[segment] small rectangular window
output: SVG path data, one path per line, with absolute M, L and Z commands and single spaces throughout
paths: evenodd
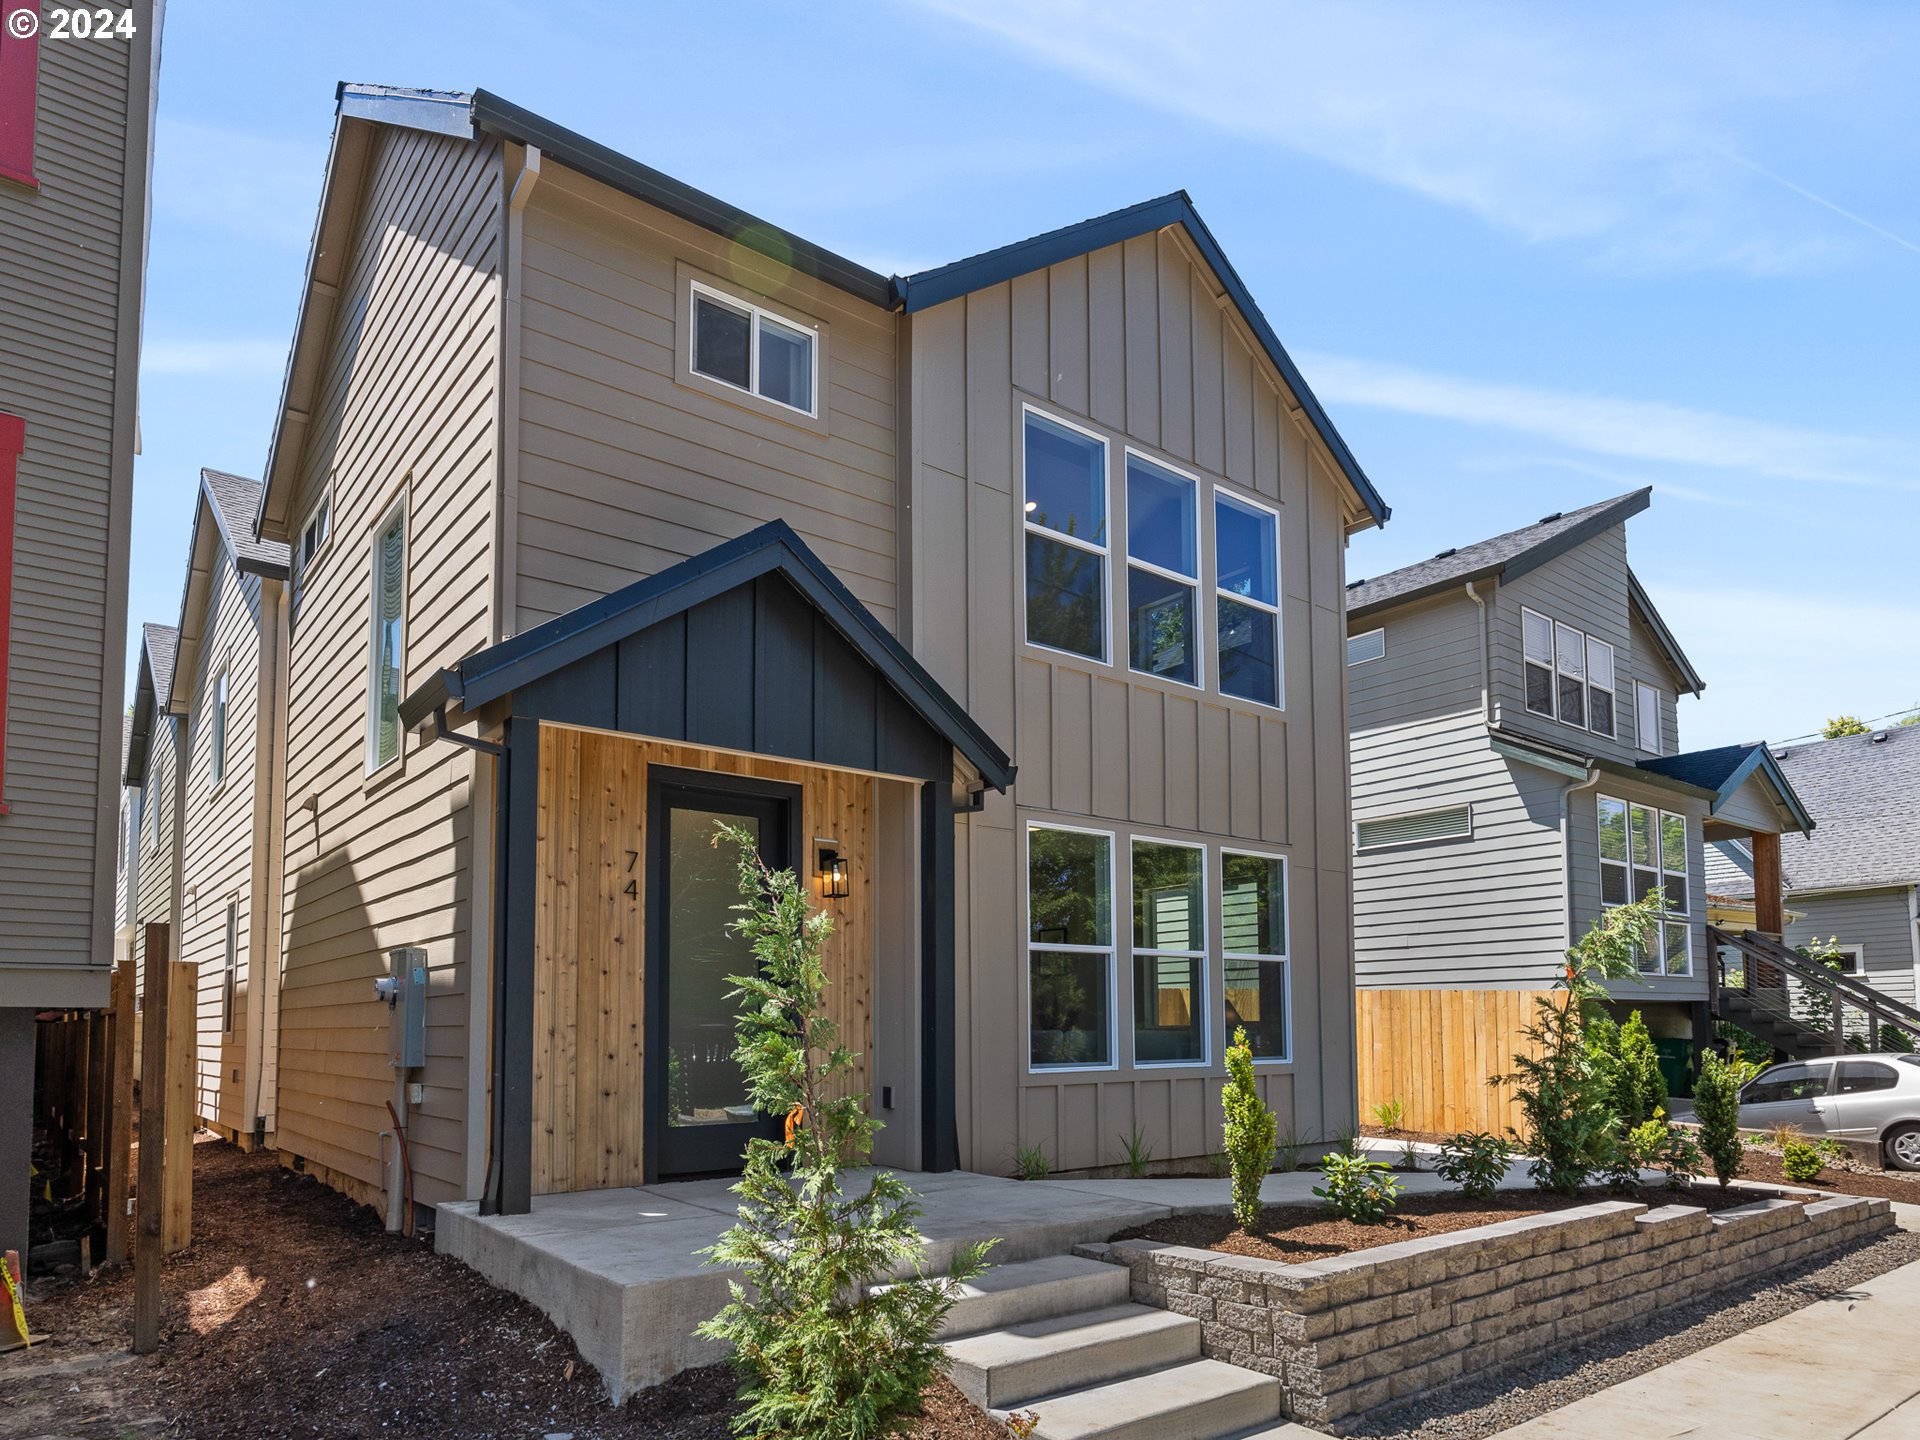
M 228 710 L 228 671 L 223 668 L 215 679 L 210 706 L 210 751 L 209 755 L 210 783 L 217 787 L 224 780 L 226 765 Z
M 1113 842 L 1110 834 L 1035 825 L 1028 829 L 1029 1064 L 1031 1069 L 1102 1068 L 1113 1065 Z
M 1557 674 L 1558 717 L 1562 723 L 1585 728 L 1585 685 L 1586 669 L 1584 633 L 1556 621 L 1555 628 L 1555 658 Z
M 1656 688 L 1636 681 L 1636 742 L 1640 750 L 1657 755 L 1663 752 L 1660 731 L 1661 694 Z
M 1289 1056 L 1289 994 L 1286 861 L 1280 857 L 1222 850 L 1222 943 L 1224 982 L 1224 1043 L 1233 1043 L 1236 1033 L 1243 1030 L 1255 1060 L 1285 1061 Z
M 690 369 L 697 374 L 811 416 L 817 414 L 819 334 L 812 328 L 692 281 Z
M 1130 667 L 1137 672 L 1196 686 L 1200 679 L 1195 635 L 1198 581 L 1197 482 L 1129 451 L 1126 458 L 1127 474 L 1128 598 Z
M 394 760 L 400 754 L 401 736 L 399 706 L 402 695 L 404 668 L 405 524 L 404 502 L 375 533 L 372 549 L 372 625 L 370 642 L 366 769 L 371 773 Z
M 1135 840 L 1132 845 L 1134 1008 L 1134 1060 L 1137 1065 L 1205 1063 L 1207 1053 L 1203 1005 L 1205 994 L 1205 905 L 1204 852 L 1200 847 L 1170 842 Z
M 1216 623 L 1219 651 L 1219 690 L 1224 694 L 1276 707 L 1284 705 L 1279 610 L 1278 516 L 1274 511 L 1223 492 L 1215 492 Z
M 300 588 L 301 582 L 330 537 L 331 513 L 331 497 L 328 491 L 315 504 L 302 528 L 292 556 L 293 577 L 296 591 Z
M 226 908 L 225 917 L 221 1011 L 223 1032 L 231 1032 L 233 1028 L 237 978 L 237 950 L 238 946 L 237 903 L 229 902 Z
M 1523 608 L 1523 645 L 1525 676 L 1526 707 L 1529 712 L 1551 717 L 1555 715 L 1554 644 L 1554 624 L 1547 616 Z
M 1471 805 L 1461 805 L 1415 813 L 1356 822 L 1356 848 L 1363 851 L 1402 845 L 1471 837 L 1472 830 Z
M 1615 688 L 1614 651 L 1611 645 L 1589 636 L 1586 641 L 1589 725 L 1593 732 L 1611 738 L 1615 733 L 1614 710 Z
M 1377 629 L 1349 637 L 1347 644 L 1347 663 L 1350 667 L 1383 658 L 1386 652 L 1384 628 Z
M 1029 410 L 1024 425 L 1024 493 L 1026 632 L 1028 642 L 1103 662 L 1106 657 L 1107 567 L 1107 451 L 1105 441 Z

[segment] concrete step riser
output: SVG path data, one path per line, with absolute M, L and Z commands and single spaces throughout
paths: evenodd
M 1040 1326 L 1019 1326 L 973 1338 L 990 1342 L 1004 1336 L 1014 1344 L 991 1347 L 996 1353 L 1014 1352 L 1017 1358 L 996 1359 L 981 1353 L 990 1347 L 959 1341 L 951 1358 L 948 1376 L 967 1398 L 984 1409 L 1008 1409 L 1038 1397 L 1057 1394 L 1192 1361 L 1201 1355 L 1201 1328 L 1196 1321 L 1143 1307 L 1130 1306 L 1089 1313 L 1086 1326 L 1043 1333 Z
M 1281 1394 L 1278 1380 L 1217 1362 L 1203 1360 L 1035 1402 L 1026 1408 L 1039 1414 L 1034 1440 L 1218 1440 L 1274 1424 L 1280 1417 Z
M 953 1339 L 1031 1321 L 1059 1316 L 1126 1302 L 1129 1297 L 1129 1274 L 1124 1268 L 1095 1262 L 1083 1262 L 1088 1268 L 1006 1288 L 985 1289 L 959 1298 L 943 1324 L 940 1339 Z M 1003 1276 L 1016 1268 L 1007 1266 Z M 1048 1262 L 1030 1262 L 1038 1267 Z

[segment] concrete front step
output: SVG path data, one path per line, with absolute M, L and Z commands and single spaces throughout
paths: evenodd
M 1036 1397 L 1052 1395 L 1199 1359 L 1202 1328 L 1197 1320 L 1152 1307 L 1129 1303 L 1020 1323 L 946 1343 L 950 1378 L 965 1396 L 983 1409 L 1010 1409 Z
M 992 1267 L 959 1289 L 959 1297 L 943 1325 L 940 1339 L 949 1340 L 1032 1321 L 1125 1303 L 1129 1297 L 1130 1275 L 1126 1268 L 1070 1255 L 1057 1255 L 1030 1261 Z
M 1041 1399 L 1014 1408 L 1038 1416 L 1032 1440 L 1220 1440 L 1278 1422 L 1282 1394 L 1278 1379 L 1217 1361 L 1203 1359 Z

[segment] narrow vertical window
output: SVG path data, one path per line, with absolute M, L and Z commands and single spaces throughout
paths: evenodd
M 1555 659 L 1558 678 L 1558 717 L 1562 723 L 1585 728 L 1585 679 L 1586 675 L 1585 638 L 1581 632 L 1556 621 L 1555 628 Z
M 1602 796 L 1598 801 L 1598 830 L 1602 904 L 1609 907 L 1627 904 L 1631 889 L 1629 875 L 1629 846 L 1627 828 L 1627 807 L 1624 802 Z
M 1554 640 L 1554 623 L 1547 617 L 1534 611 L 1522 609 L 1526 710 L 1551 718 L 1555 715 Z
M 1137 839 L 1132 846 L 1134 1062 L 1139 1065 L 1204 1063 L 1207 1053 L 1203 1004 L 1205 993 L 1205 905 L 1204 852 L 1197 846 Z
M 1661 694 L 1656 688 L 1636 681 L 1636 743 L 1641 750 L 1656 755 L 1663 752 L 1660 730 Z
M 1221 855 L 1222 885 L 1222 942 L 1224 977 L 1224 1043 L 1231 1043 L 1235 1030 L 1244 1028 L 1254 1058 L 1264 1060 L 1289 1059 L 1288 946 L 1286 864 L 1280 857 L 1225 851 Z
M 216 677 L 211 696 L 209 717 L 210 723 L 210 745 L 209 750 L 210 782 L 215 788 L 223 782 L 226 770 L 228 711 L 228 672 L 224 667 Z
M 221 1011 L 223 1032 L 231 1032 L 233 1028 L 236 990 L 238 933 L 237 928 L 237 902 L 228 902 L 225 913 Z
M 1024 496 L 1026 632 L 1027 642 L 1101 661 L 1106 659 L 1107 583 L 1107 463 L 1105 442 L 1031 411 L 1026 414 L 1024 437 Z
M 1614 651 L 1611 645 L 1589 636 L 1586 641 L 1589 726 L 1594 733 L 1609 737 L 1615 736 L 1614 705 L 1615 696 Z
M 372 629 L 370 649 L 367 769 L 374 772 L 399 755 L 401 739 L 398 709 L 402 693 L 404 652 L 405 520 L 402 504 L 375 533 L 372 557 Z
M 1111 1066 L 1113 1062 L 1113 840 L 1103 833 L 1034 826 L 1028 832 L 1029 1064 L 1034 1069 Z
M 1197 482 L 1129 452 L 1127 459 L 1128 602 L 1130 665 L 1134 671 L 1193 685 L 1200 681 L 1195 639 L 1198 581 Z
M 1219 686 L 1221 693 L 1272 706 L 1283 705 L 1278 582 L 1278 518 L 1275 512 L 1218 491 L 1215 498 L 1216 617 L 1219 651 Z
M 296 594 L 301 589 L 307 572 L 324 547 L 330 535 L 331 515 L 330 493 L 323 493 L 310 512 L 294 548 L 292 558 L 293 581 Z

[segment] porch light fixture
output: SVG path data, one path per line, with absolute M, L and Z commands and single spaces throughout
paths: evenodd
M 839 841 L 816 837 L 818 873 L 822 896 L 828 899 L 843 899 L 849 895 L 849 874 L 847 858 L 839 854 Z

